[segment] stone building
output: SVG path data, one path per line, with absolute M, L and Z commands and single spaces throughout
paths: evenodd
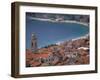
M 32 32 L 31 39 L 31 49 L 32 51 L 36 51 L 37 49 L 37 39 L 35 34 L 33 33 Z

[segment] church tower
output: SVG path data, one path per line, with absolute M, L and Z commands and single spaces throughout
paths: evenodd
M 37 49 L 37 39 L 35 34 L 33 33 L 32 32 L 31 39 L 31 49 L 32 51 L 36 51 Z

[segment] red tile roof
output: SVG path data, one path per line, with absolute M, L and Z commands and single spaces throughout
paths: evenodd
M 33 56 L 32 54 L 33 58 L 48 58 L 48 55 L 50 54 L 44 53 L 40 53 L 38 54 L 33 54 Z
M 39 66 L 42 64 L 38 62 L 35 62 L 31 64 L 32 67 Z
M 48 58 L 49 54 L 50 54 L 49 51 L 44 51 L 40 53 L 36 52 L 38 53 L 34 53 L 30 50 L 26 50 L 26 57 L 29 58 L 41 58 L 39 57 L 44 58 Z

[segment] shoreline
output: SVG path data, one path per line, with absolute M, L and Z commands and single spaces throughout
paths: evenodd
M 90 35 L 88 34 L 90 33 L 86 34 L 83 36 L 72 39 L 72 41 L 73 41 L 86 38 Z
M 89 26 L 89 23 L 81 22 L 73 20 L 64 20 L 54 19 L 56 20 L 46 19 L 40 18 L 30 17 L 30 19 L 35 20 L 44 21 L 55 22 L 68 23 L 74 23 L 83 25 L 87 27 Z
M 59 45 L 62 44 L 64 42 L 72 41 L 72 42 L 80 39 L 84 39 L 90 36 L 88 35 L 90 34 L 86 34 L 86 35 L 80 37 L 72 38 L 74 39 L 69 39 L 65 41 L 60 41 L 55 44 Z

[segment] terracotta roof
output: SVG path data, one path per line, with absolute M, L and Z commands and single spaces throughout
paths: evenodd
M 40 66 L 42 64 L 38 63 L 35 63 L 30 65 L 33 67 Z
M 48 58 L 48 54 L 46 53 L 40 53 L 38 54 L 33 54 L 32 57 L 35 58 Z
M 33 54 L 29 52 L 26 52 L 26 58 L 30 58 L 28 59 L 32 58 L 32 56 Z
M 32 61 L 30 62 L 31 66 L 35 67 L 33 66 L 40 66 L 41 64 L 42 63 L 38 62 L 34 61 L 36 62 Z

